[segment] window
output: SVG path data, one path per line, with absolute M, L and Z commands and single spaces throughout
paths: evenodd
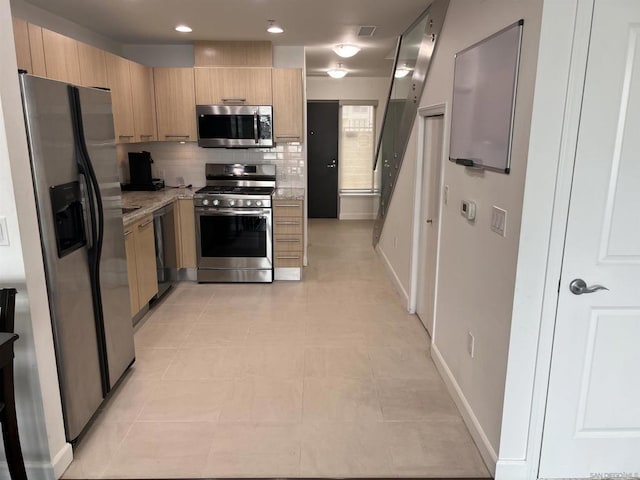
M 375 140 L 375 118 L 376 108 L 373 101 L 366 104 L 341 104 L 340 123 L 340 142 L 339 187 L 341 193 L 358 193 L 373 192 L 378 190 L 379 178 L 378 172 L 373 171 Z

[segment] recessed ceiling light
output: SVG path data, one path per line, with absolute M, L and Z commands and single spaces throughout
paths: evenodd
M 175 30 L 182 33 L 190 33 L 192 32 L 192 28 L 186 25 L 179 25 L 175 27 Z
M 342 68 L 342 64 L 338 64 L 337 68 L 329 69 L 327 72 L 328 75 L 333 78 L 338 79 L 342 78 L 346 76 L 348 72 L 346 69 Z
M 275 23 L 275 20 L 268 20 L 269 24 L 267 31 L 270 33 L 277 34 L 282 33 L 285 31 L 282 27 Z
M 361 49 L 355 45 L 345 44 L 341 44 L 334 47 L 333 50 L 336 54 L 344 58 L 348 58 L 353 56 L 357 54 Z

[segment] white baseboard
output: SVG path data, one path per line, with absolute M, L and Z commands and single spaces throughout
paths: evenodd
M 339 215 L 339 220 L 375 220 L 377 217 L 377 213 L 369 212 L 362 212 L 360 213 L 356 212 L 342 213 L 342 211 Z
M 538 477 L 535 472 L 531 473 L 531 465 L 526 460 L 498 460 L 494 477 L 497 480 L 534 480 Z
M 53 469 L 56 479 L 59 479 L 67 469 L 73 460 L 73 451 L 72 447 L 70 443 L 65 443 L 64 447 L 63 447 L 53 459 L 52 463 L 53 465 Z
M 73 460 L 73 454 L 71 444 L 65 442 L 65 446 L 60 450 L 51 463 L 45 462 L 35 462 L 25 461 L 25 469 L 29 480 L 56 480 L 61 477 Z M 0 479 L 10 479 L 10 477 L 7 465 L 3 462 L 0 466 Z
M 439 351 L 436 345 L 432 343 L 431 350 L 431 356 L 446 385 L 449 392 L 452 396 L 475 443 L 491 475 L 495 476 L 496 471 L 497 455 L 484 431 L 451 371 Z
M 376 247 L 376 251 L 379 253 L 388 272 L 393 282 L 396 289 L 400 295 L 404 300 L 409 309 L 409 296 L 402 283 L 396 273 L 392 265 L 382 249 L 379 243 Z

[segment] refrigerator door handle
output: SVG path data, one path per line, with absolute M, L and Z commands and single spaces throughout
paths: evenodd
M 68 88 L 71 110 L 73 119 L 74 137 L 80 173 L 86 177 L 87 183 L 90 210 L 93 242 L 92 247 L 89 251 L 89 259 L 91 286 L 93 300 L 100 367 L 102 371 L 102 384 L 103 396 L 107 395 L 110 389 L 110 382 L 107 358 L 106 335 L 105 331 L 100 278 L 100 266 L 104 229 L 103 205 L 98 182 L 87 150 L 82 117 L 82 111 L 78 87 L 69 84 Z
M 94 217 L 92 214 L 91 202 L 94 199 L 90 198 L 91 193 L 86 176 L 81 169 L 80 176 L 80 185 L 82 200 L 83 212 L 85 220 L 85 233 L 87 241 L 87 250 L 93 250 L 95 243 L 94 238 L 95 232 L 93 223 Z

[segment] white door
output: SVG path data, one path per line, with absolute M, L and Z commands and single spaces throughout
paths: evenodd
M 596 0 L 595 4 L 569 215 L 558 307 L 539 478 L 592 478 L 598 474 L 617 474 L 616 478 L 640 476 L 640 0 Z M 601 284 L 610 289 L 576 295 L 569 291 L 573 279 L 583 279 L 588 285 Z
M 444 125 L 444 116 L 439 115 L 425 118 L 423 165 L 421 218 L 419 248 L 419 263 L 416 305 L 416 312 L 430 335 L 433 335 L 433 320 L 435 292 L 437 248 L 440 202 L 440 185 L 442 162 L 442 148 Z

